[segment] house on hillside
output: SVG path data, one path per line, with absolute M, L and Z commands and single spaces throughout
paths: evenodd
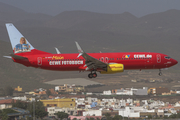
M 10 99 L 2 99 L 4 100 L 0 100 L 0 110 L 10 108 L 12 108 L 12 103 L 15 102 L 16 102 L 16 100 Z

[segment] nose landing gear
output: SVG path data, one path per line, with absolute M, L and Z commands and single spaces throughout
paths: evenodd
M 159 69 L 159 76 L 163 75 L 162 74 L 161 69 Z
M 97 73 L 95 72 L 90 71 L 92 72 L 89 74 L 88 75 L 89 78 L 96 78 L 97 77 Z

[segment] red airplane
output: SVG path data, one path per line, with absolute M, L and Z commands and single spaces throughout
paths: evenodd
M 16 28 L 12 23 L 7 23 L 6 26 L 11 43 L 13 51 L 13 54 L 10 54 L 10 56 L 3 56 L 11 59 L 12 57 L 13 61 L 24 65 L 28 67 L 32 67 L 50 70 L 65 71 L 91 71 L 88 75 L 89 78 L 94 78 L 98 77 L 96 72 L 100 72 L 102 74 L 106 74 L 119 73 L 124 71 L 125 70 L 132 70 L 139 69 L 137 70 L 146 69 L 159 69 L 159 75 L 161 75 L 161 69 L 168 68 L 178 63 L 176 60 L 171 58 L 167 55 L 159 53 L 145 52 L 131 52 L 109 53 L 85 53 L 81 48 L 77 42 L 75 42 L 78 50 L 79 54 L 61 54 L 57 48 L 55 48 L 57 52 L 57 54 L 53 54 L 35 49 L 24 37 Z

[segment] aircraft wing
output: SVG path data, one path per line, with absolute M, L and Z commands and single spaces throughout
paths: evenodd
M 87 66 L 86 70 L 94 69 L 101 68 L 105 70 L 106 70 L 108 64 L 105 63 L 95 58 L 90 56 L 82 50 L 78 43 L 76 42 L 75 42 L 79 53 L 78 57 L 81 56 L 85 59 L 85 64 L 87 64 L 83 67 Z

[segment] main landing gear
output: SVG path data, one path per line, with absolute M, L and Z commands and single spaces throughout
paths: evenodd
M 89 78 L 96 78 L 97 77 L 97 73 L 95 72 L 90 71 L 92 72 L 89 74 L 88 75 Z
M 162 74 L 161 69 L 159 69 L 159 76 L 163 75 Z

